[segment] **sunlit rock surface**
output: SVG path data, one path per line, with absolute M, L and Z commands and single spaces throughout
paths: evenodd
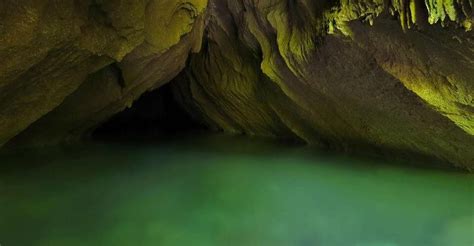
M 39 145 L 79 139 L 112 116 L 130 105 L 144 92 L 155 89 L 172 80 L 176 99 L 195 117 L 213 128 L 235 133 L 292 138 L 330 149 L 343 150 L 355 149 L 392 150 L 396 153 L 419 154 L 444 160 L 456 166 L 474 169 L 474 36 L 472 30 L 474 1 L 470 0 L 458 1 L 413 0 L 329 1 L 303 0 L 161 0 L 47 1 L 5 0 L 0 2 L 0 94 L 0 145 Z

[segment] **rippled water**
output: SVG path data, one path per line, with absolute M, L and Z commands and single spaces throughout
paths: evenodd
M 4 154 L 0 158 L 0 245 L 5 246 L 168 246 L 189 245 L 254 246 L 366 245 L 370 246 L 423 245 L 455 246 L 474 245 L 474 175 L 440 170 L 403 167 L 382 162 L 316 154 L 302 147 L 277 144 L 262 140 L 213 136 L 209 137 L 196 137 L 159 143 L 129 144 L 90 144 L 65 148 L 44 149 L 40 151 Z

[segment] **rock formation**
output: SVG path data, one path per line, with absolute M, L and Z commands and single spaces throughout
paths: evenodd
M 50 143 L 80 137 L 111 116 L 127 107 L 144 92 L 158 87 L 175 77 L 184 66 L 189 53 L 199 49 L 202 38 L 204 23 L 203 14 L 208 1 L 201 0 L 179 1 L 170 0 L 138 1 L 134 0 L 78 1 L 73 0 L 55 1 L 1 0 L 0 5 L 0 52 L 3 58 L 0 65 L 0 145 L 13 141 L 35 143 Z M 16 140 L 11 139 L 18 135 Z
M 4 58 L 0 63 L 0 145 L 18 145 L 56 143 L 80 139 L 106 120 L 129 105 L 146 91 L 156 89 L 170 81 L 176 98 L 191 115 L 215 129 L 244 134 L 293 138 L 328 149 L 345 150 L 369 147 L 374 150 L 394 150 L 400 153 L 414 153 L 437 158 L 466 169 L 474 169 L 474 36 L 472 31 L 474 2 L 470 0 L 344 0 L 337 1 L 305 0 L 121 0 L 58 1 L 3 0 L 0 4 L 0 53 Z

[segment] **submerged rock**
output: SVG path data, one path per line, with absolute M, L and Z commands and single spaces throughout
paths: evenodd
M 79 1 L 42 1 L 0 1 L 0 53 L 4 58 L 0 65 L 0 144 L 20 145 L 54 143 L 82 138 L 113 115 L 123 110 L 146 91 L 155 89 L 172 80 L 175 97 L 191 115 L 213 128 L 235 133 L 292 138 L 331 149 L 344 150 L 370 147 L 372 151 L 391 149 L 399 153 L 414 153 L 437 158 L 467 169 L 474 169 L 474 70 L 473 1 L 383 0 L 360 1 L 356 0 L 332 1 L 300 0 L 219 0 Z

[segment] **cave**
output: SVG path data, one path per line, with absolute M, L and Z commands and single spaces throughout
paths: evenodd
M 120 112 L 98 126 L 93 132 L 91 138 L 97 140 L 121 140 L 134 138 L 143 140 L 148 139 L 157 139 L 165 137 L 171 137 L 178 134 L 183 134 L 191 132 L 201 132 L 207 130 L 205 125 L 192 117 L 175 98 L 172 84 L 167 84 L 153 91 L 146 92 L 133 102 L 132 106 Z
M 37 0 L 0 0 L 0 183 L 0 246 L 119 246 L 123 245 L 166 246 L 200 245 L 325 246 L 474 246 L 474 2 L 470 0 L 369 0 L 365 1 L 295 0 Z

